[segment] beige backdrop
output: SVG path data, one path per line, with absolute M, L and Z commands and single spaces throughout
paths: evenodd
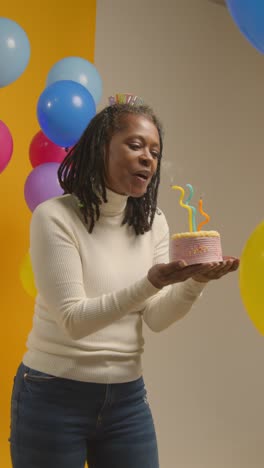
M 211 216 L 210 228 L 220 230 L 225 254 L 239 255 L 250 233 L 263 218 L 262 190 L 264 171 L 263 153 L 264 89 L 264 58 L 241 35 L 225 8 L 204 0 L 97 0 L 96 64 L 104 80 L 104 105 L 110 93 L 130 91 L 140 95 L 155 108 L 162 120 L 166 131 L 165 164 L 160 192 L 160 206 L 165 211 L 172 231 L 179 231 L 188 229 L 187 214 L 178 206 L 178 194 L 169 188 L 171 181 L 183 185 L 190 182 L 197 190 L 197 200 L 200 194 L 204 194 L 204 206 Z M 263 440 L 264 436 L 263 359 L 264 339 L 255 329 L 241 303 L 238 285 L 238 274 L 208 285 L 203 298 L 186 318 L 161 334 L 154 334 L 146 330 L 146 348 L 144 361 L 145 377 L 158 433 L 161 468 L 263 468 L 264 462 Z

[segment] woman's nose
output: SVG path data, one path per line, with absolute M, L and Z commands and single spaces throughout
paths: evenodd
M 143 153 L 140 156 L 140 158 L 142 162 L 145 166 L 149 166 L 153 163 L 154 159 L 151 153 L 146 148 Z

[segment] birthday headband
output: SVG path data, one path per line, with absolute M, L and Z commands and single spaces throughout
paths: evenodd
M 119 93 L 114 96 L 110 96 L 108 99 L 110 107 L 111 106 L 117 104 L 129 104 L 135 106 L 139 106 L 143 104 L 143 102 L 142 98 L 139 97 L 131 94 L 125 93 Z

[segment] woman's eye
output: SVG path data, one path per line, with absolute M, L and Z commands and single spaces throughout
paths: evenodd
M 138 150 L 142 147 L 140 145 L 134 144 L 130 144 L 129 147 L 133 150 Z
M 135 143 L 130 143 L 128 147 L 134 151 L 139 151 L 142 147 L 142 145 Z M 159 152 L 155 151 L 151 151 L 152 157 L 156 159 L 158 159 L 160 156 Z

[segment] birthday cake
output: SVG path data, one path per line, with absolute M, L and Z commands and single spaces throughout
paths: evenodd
M 174 261 L 184 260 L 188 265 L 202 263 L 219 262 L 223 260 L 222 255 L 221 241 L 220 234 L 216 231 L 198 231 L 196 232 L 189 232 L 174 234 L 171 241 L 171 259 Z
M 223 261 L 220 233 L 216 231 L 209 231 L 201 230 L 201 227 L 210 220 L 210 216 L 203 211 L 203 202 L 201 197 L 199 201 L 199 213 L 207 219 L 200 223 L 196 229 L 196 208 L 189 205 L 189 203 L 193 195 L 193 189 L 191 185 L 187 184 L 191 194 L 184 204 L 183 201 L 185 193 L 183 188 L 179 186 L 172 186 L 172 189 L 181 191 L 180 205 L 188 210 L 189 214 L 189 221 L 190 231 L 188 232 L 177 233 L 172 236 L 170 248 L 170 256 L 172 261 L 184 260 L 189 265 L 202 263 L 219 262 Z

